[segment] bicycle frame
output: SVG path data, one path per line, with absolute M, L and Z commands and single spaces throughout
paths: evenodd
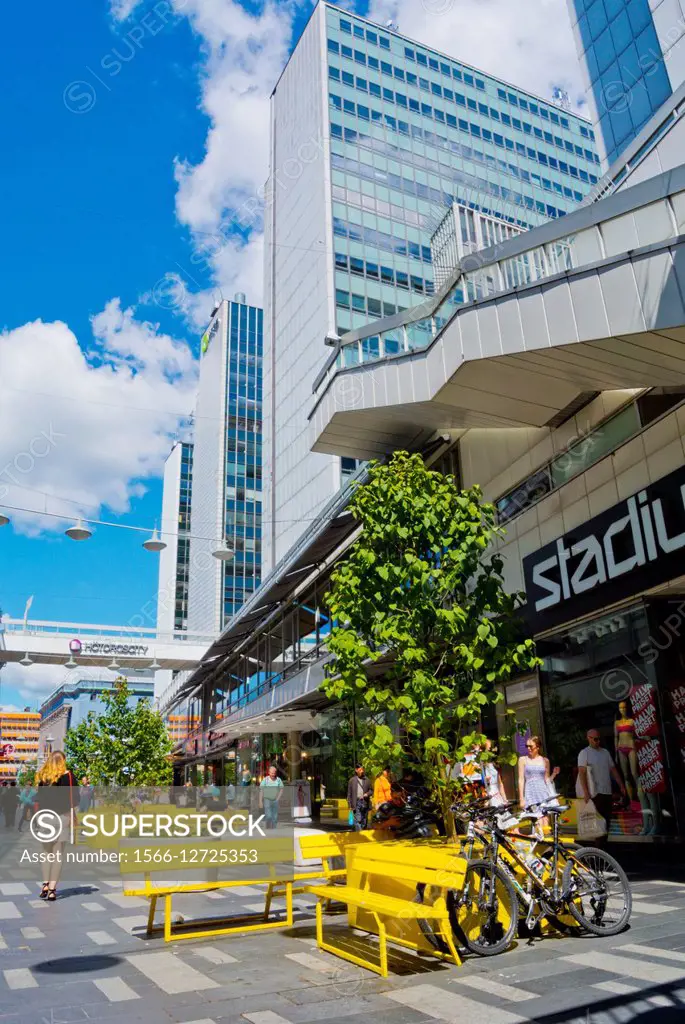
M 553 906 L 560 906 L 569 895 L 561 891 L 559 881 L 559 866 L 561 860 L 575 860 L 573 853 L 562 848 L 559 839 L 559 816 L 554 814 L 552 838 L 504 832 L 494 823 L 490 826 L 478 826 L 472 818 L 468 823 L 465 853 L 468 860 L 472 859 L 477 839 L 483 842 L 485 855 L 493 867 L 497 866 L 505 873 L 512 884 L 522 905 L 527 909 L 527 924 L 532 927 L 541 915 L 534 915 L 535 906 L 544 901 Z M 552 888 L 546 885 L 522 856 L 513 844 L 512 839 L 522 840 L 528 843 L 533 851 L 540 844 L 552 850 Z M 501 854 L 500 849 L 504 850 L 517 867 L 529 880 L 528 890 L 523 886 Z

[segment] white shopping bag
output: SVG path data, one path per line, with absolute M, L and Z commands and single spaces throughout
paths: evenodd
M 579 839 L 586 840 L 599 838 L 607 833 L 607 827 L 605 819 L 597 812 L 595 805 L 592 800 L 580 803 L 578 809 L 578 819 L 577 834 Z

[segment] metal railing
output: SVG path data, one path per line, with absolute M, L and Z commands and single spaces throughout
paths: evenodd
M 15 619 L 4 617 L 2 623 L 5 633 L 19 633 L 36 636 L 53 635 L 68 635 L 78 637 L 86 636 L 93 637 L 121 637 L 146 639 L 159 643 L 176 643 L 209 645 L 216 637 L 189 633 L 182 631 L 167 633 L 160 633 L 153 627 L 115 626 L 81 623 Z
M 378 321 L 344 334 L 312 385 L 318 403 L 335 376 L 341 372 L 392 358 L 401 358 L 431 346 L 461 309 L 467 306 L 600 263 L 604 260 L 625 255 L 625 248 L 617 249 L 621 232 L 609 241 L 602 229 L 607 222 L 659 202 L 666 205 L 668 228 L 663 231 L 663 242 L 679 237 L 678 224 L 671 201 L 676 194 L 685 192 L 685 169 L 685 165 L 663 173 L 589 206 L 463 258 L 449 280 L 434 298 L 399 315 Z M 658 244 L 653 237 L 649 244 Z

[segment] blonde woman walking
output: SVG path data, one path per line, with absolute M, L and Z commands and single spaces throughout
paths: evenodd
M 54 841 L 43 844 L 43 850 L 57 855 L 48 866 L 47 878 L 42 884 L 40 898 L 53 903 L 57 897 L 57 885 L 61 872 L 64 843 L 64 836 L 69 836 L 72 824 L 76 799 L 75 790 L 76 783 L 72 772 L 68 770 L 64 752 L 56 751 L 50 754 L 42 768 L 37 772 L 36 779 L 38 785 L 37 800 L 39 809 L 48 808 L 56 812 L 60 817 L 62 824 L 60 835 Z M 54 791 L 47 795 L 44 789 L 41 795 L 41 787 L 50 787 Z

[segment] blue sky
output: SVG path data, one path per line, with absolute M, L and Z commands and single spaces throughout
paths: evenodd
M 162 463 L 174 437 L 184 433 L 193 398 L 199 335 L 216 296 L 243 289 L 252 303 L 261 301 L 262 239 L 258 222 L 248 238 L 237 236 L 200 263 L 190 258 L 264 181 L 267 173 L 268 95 L 313 6 L 311 0 L 279 0 L 270 4 L 233 0 L 76 0 L 68 6 L 12 7 L 6 15 L 4 58 L 0 70 L 3 104 L 0 116 L 5 158 L 0 166 L 0 187 L 5 198 L 0 266 L 0 504 L 56 514 L 84 516 L 151 528 L 160 515 Z M 49 516 L 11 512 L 12 525 L 0 530 L 0 609 L 21 618 L 27 598 L 33 594 L 32 619 L 124 624 L 157 593 L 157 558 L 141 549 L 141 535 L 101 526 L 88 543 L 76 544 L 62 535 L 67 524 Z M 576 97 L 580 90 L 570 30 L 549 42 L 549 17 L 566 26 L 564 0 L 371 0 L 371 15 L 378 20 L 395 17 L 405 33 L 548 95 L 551 79 L 567 81 Z M 48 670 L 12 667 L 0 675 L 1 703 L 37 703 L 55 681 Z M 368 0 L 358 0 L 357 11 L 367 13 Z

